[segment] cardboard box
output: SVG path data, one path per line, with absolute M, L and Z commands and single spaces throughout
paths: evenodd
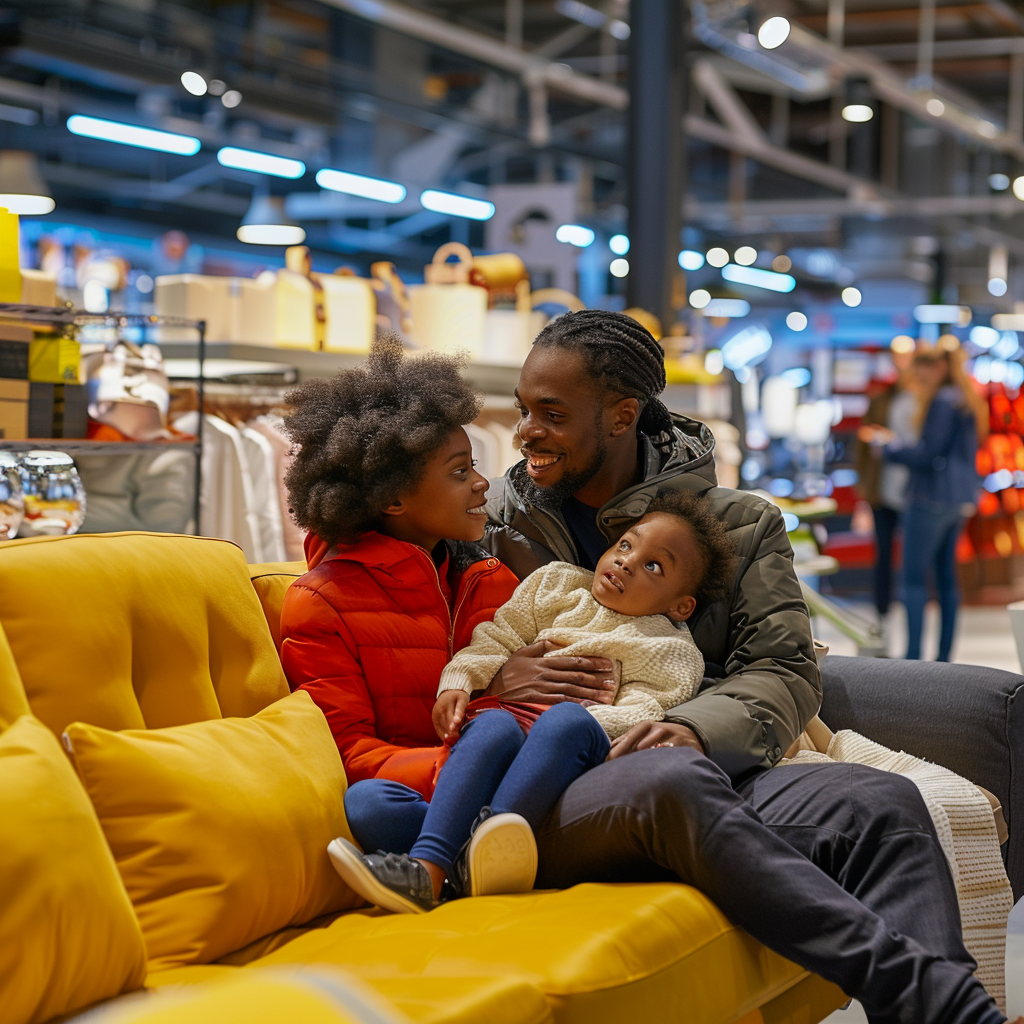
M 64 438 L 83 438 L 87 437 L 88 415 L 88 406 L 87 391 L 85 385 L 53 385 L 55 391 L 54 404 L 53 436 Z
M 80 384 L 80 344 L 76 340 L 51 334 L 34 337 L 29 347 L 28 378 L 33 381 L 54 384 Z
M 48 439 L 56 436 L 54 432 L 55 384 L 36 382 L 29 382 L 28 425 L 28 434 L 29 438 Z
M 29 384 L 27 380 L 18 380 L 0 379 L 0 438 L 7 440 L 23 440 L 28 438 Z
M 0 323 L 0 378 L 24 380 L 28 378 L 29 349 L 33 336 L 33 330 L 28 327 Z
M 54 436 L 55 385 L 21 380 L 0 379 L 0 437 L 5 440 L 50 439 Z

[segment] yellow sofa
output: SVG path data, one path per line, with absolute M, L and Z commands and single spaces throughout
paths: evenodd
M 455 901 L 423 916 L 390 916 L 365 908 L 279 930 L 213 962 L 150 971 L 145 988 L 220 983 L 260 968 L 299 972 L 341 969 L 369 988 L 399 1017 L 426 1024 L 596 1024 L 643 1019 L 721 1024 L 814 1024 L 846 1001 L 840 990 L 769 951 L 730 924 L 703 895 L 683 884 L 586 885 L 566 891 Z M 303 570 L 294 564 L 247 567 L 240 550 L 223 541 L 166 535 L 131 533 L 9 542 L 0 551 L 0 732 L 28 710 L 59 737 L 73 720 L 108 729 L 152 729 L 256 714 L 289 692 L 276 655 L 277 619 L 284 590 Z

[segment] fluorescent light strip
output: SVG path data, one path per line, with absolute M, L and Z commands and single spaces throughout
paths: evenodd
M 324 168 L 316 173 L 316 183 L 324 189 L 368 199 L 394 204 L 404 200 L 408 192 L 403 185 L 394 182 L 328 168 Z
M 433 212 L 462 217 L 481 221 L 490 219 L 494 215 L 495 205 L 489 201 L 435 190 L 425 190 L 420 197 L 420 203 L 424 208 Z
M 201 144 L 199 139 L 189 136 L 146 128 L 135 125 L 80 115 L 72 115 L 67 122 L 68 130 L 77 135 L 110 142 L 186 156 L 191 156 L 199 151 Z
M 724 279 L 733 283 L 746 285 L 782 293 L 792 292 L 797 282 L 793 276 L 742 265 L 728 264 L 722 270 L 722 275 Z
M 217 159 L 220 164 L 226 167 L 291 179 L 302 177 L 306 171 L 306 165 L 299 160 L 233 147 L 222 147 L 217 154 Z

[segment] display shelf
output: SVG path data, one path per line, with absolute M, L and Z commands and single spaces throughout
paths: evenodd
M 197 329 L 202 322 L 181 318 L 116 312 L 106 313 L 93 313 L 70 306 L 52 307 L 5 303 L 0 305 L 0 318 L 42 324 L 63 325 L 77 324 L 129 328 L 163 327 Z
M 51 450 L 65 452 L 69 454 L 129 454 L 133 452 L 167 450 L 194 452 L 198 450 L 199 442 L 195 440 L 189 441 L 126 441 L 122 442 L 85 439 L 56 438 L 44 439 L 0 439 L 0 450 L 20 452 L 35 450 Z
M 295 369 L 300 379 L 331 376 L 340 371 L 362 365 L 366 359 L 366 353 L 346 353 L 272 347 L 234 342 L 207 342 L 205 346 L 207 360 L 234 360 L 244 362 L 275 363 Z M 471 362 L 467 367 L 466 376 L 475 385 L 488 392 L 511 395 L 518 383 L 520 367 L 516 366 Z M 186 359 L 195 356 L 196 342 L 163 342 L 161 347 L 166 359 Z

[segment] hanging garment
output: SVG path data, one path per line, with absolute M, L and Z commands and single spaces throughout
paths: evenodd
M 285 554 L 285 559 L 289 561 L 306 561 L 303 548 L 306 532 L 295 523 L 289 513 L 289 499 L 284 480 L 290 461 L 291 442 L 283 432 L 282 426 L 283 422 L 279 416 L 263 415 L 252 421 L 249 426 L 263 435 L 270 443 L 274 454 Z
M 274 451 L 269 441 L 262 433 L 247 425 L 240 430 L 243 448 L 247 460 L 255 505 L 254 512 L 258 526 L 261 562 L 284 561 L 286 557 Z
M 254 510 L 255 500 L 241 436 L 235 428 L 218 417 L 206 415 L 203 422 L 202 487 L 200 510 L 200 532 L 202 536 L 221 538 L 234 542 L 241 548 L 250 563 L 263 561 L 259 525 Z M 174 421 L 178 429 L 193 433 L 198 429 L 198 412 L 189 412 Z

